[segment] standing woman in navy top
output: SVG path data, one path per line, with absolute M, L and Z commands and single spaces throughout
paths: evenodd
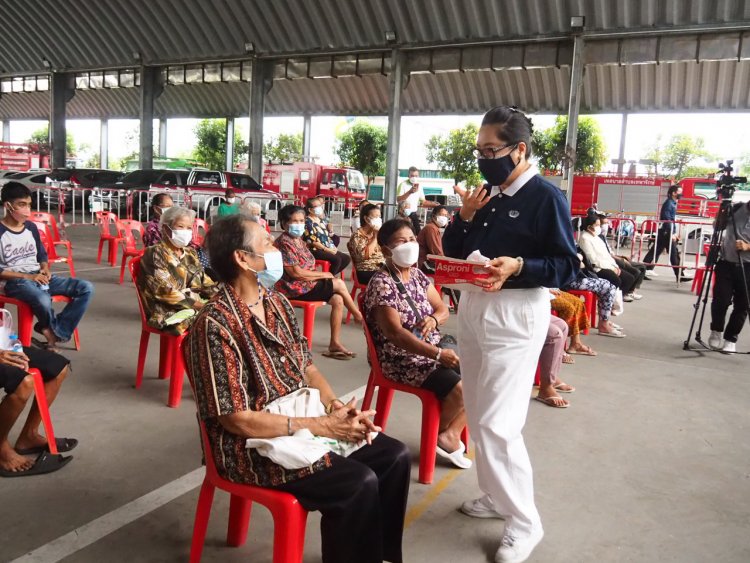
M 505 530 L 495 560 L 504 563 L 525 561 L 543 536 L 542 524 L 534 502 L 532 469 L 521 432 L 525 423 L 536 367 L 550 321 L 550 302 L 548 288 L 563 287 L 574 278 L 578 265 L 567 201 L 560 190 L 543 179 L 530 161 L 532 122 L 516 108 L 501 106 L 491 110 L 484 116 L 477 140 L 476 154 L 480 171 L 488 184 L 464 195 L 462 209 L 444 233 L 443 245 L 446 256 L 466 259 L 474 250 L 489 259 L 490 277 L 483 291 L 465 293 L 459 305 L 459 342 L 467 417 L 477 447 L 476 461 L 479 485 L 485 496 L 465 502 L 461 508 L 468 516 L 505 519 Z

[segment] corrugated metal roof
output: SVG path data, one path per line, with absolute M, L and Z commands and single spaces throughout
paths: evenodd
M 709 111 L 750 111 L 750 61 L 704 61 L 622 66 L 612 65 L 590 65 L 585 68 L 581 111 L 585 113 L 650 111 L 679 112 L 696 110 Z M 495 105 L 512 103 L 529 111 L 545 113 L 566 113 L 568 100 L 569 67 L 413 74 L 403 96 L 403 114 L 480 113 Z M 389 80 L 387 76 L 369 75 L 361 77 L 318 79 L 276 80 L 266 100 L 266 115 L 332 114 L 347 115 L 383 115 L 387 113 Z M 238 82 L 166 86 L 162 95 L 155 101 L 155 117 L 185 117 L 248 116 L 250 84 Z M 78 90 L 67 107 L 68 118 L 138 118 L 139 92 L 137 88 Z M 5 94 L 0 99 L 0 119 L 47 119 L 49 110 L 49 92 Z
M 384 35 L 388 29 L 396 32 L 399 45 L 442 44 L 568 33 L 571 16 L 584 14 L 588 31 L 648 29 L 690 25 L 706 26 L 750 20 L 750 5 L 743 0 L 316 0 L 0 0 L 0 74 L 46 72 L 41 59 L 50 60 L 53 68 L 80 70 L 133 65 L 136 51 L 146 64 L 246 57 L 245 43 L 252 42 L 260 55 L 270 55 L 387 48 Z

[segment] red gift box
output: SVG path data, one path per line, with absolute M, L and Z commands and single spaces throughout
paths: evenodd
M 451 258 L 443 256 L 432 255 L 428 255 L 427 259 L 431 261 L 435 268 L 435 273 L 431 275 L 435 284 L 444 287 L 466 291 L 482 291 L 482 287 L 476 284 L 483 282 L 489 277 L 489 273 L 484 266 L 486 262 L 476 262 Z

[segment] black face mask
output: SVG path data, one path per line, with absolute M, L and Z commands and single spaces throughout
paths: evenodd
M 517 165 L 512 159 L 510 154 L 503 157 L 495 159 L 478 159 L 477 162 L 480 173 L 489 184 L 493 186 L 501 186 L 513 172 Z

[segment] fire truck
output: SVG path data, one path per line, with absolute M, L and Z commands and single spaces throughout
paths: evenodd
M 39 146 L 35 144 L 30 144 L 10 143 L 0 142 L 0 170 L 15 170 L 20 172 L 24 172 L 32 169 L 49 168 L 49 155 L 40 155 Z
M 272 163 L 264 165 L 262 180 L 263 188 L 270 191 L 280 193 L 282 197 L 292 199 L 299 204 L 304 204 L 310 197 L 324 197 L 328 202 L 343 203 L 345 211 L 355 209 L 359 202 L 365 198 L 366 184 L 362 174 L 357 170 L 346 167 L 338 167 L 322 165 L 311 162 L 295 162 L 291 163 Z

